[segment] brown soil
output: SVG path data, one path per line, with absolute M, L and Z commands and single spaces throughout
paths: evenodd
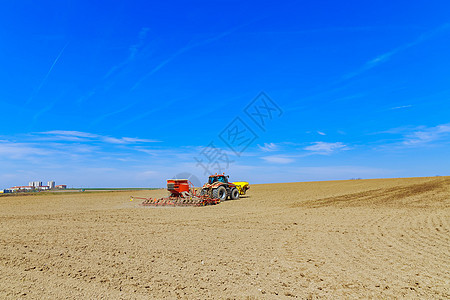
M 156 208 L 140 207 L 136 201 L 130 202 L 130 196 L 162 196 L 166 192 L 161 190 L 130 192 L 81 193 L 8 197 L 0 197 L 0 298 L 14 299 L 103 298 L 112 299 L 187 298 L 192 299 L 215 298 L 225 299 L 296 298 L 450 298 L 450 177 L 363 180 L 253 185 L 245 198 L 207 207 Z

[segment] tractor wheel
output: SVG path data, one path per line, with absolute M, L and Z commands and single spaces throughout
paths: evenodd
M 205 189 L 201 189 L 200 194 L 200 196 L 204 196 L 207 195 L 207 190 Z
M 221 201 L 225 201 L 227 197 L 227 192 L 225 187 L 223 186 L 221 186 L 213 190 L 213 193 L 212 191 L 213 197 L 211 198 L 219 199 Z
M 236 200 L 239 199 L 239 192 L 237 188 L 233 188 L 230 193 L 230 197 L 232 200 Z

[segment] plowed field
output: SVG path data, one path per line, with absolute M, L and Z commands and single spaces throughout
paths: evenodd
M 57 299 L 61 298 L 84 299 L 104 298 L 110 299 L 211 298 L 230 299 L 293 298 L 450 298 L 450 177 L 361 180 L 252 185 L 247 197 L 207 207 L 154 208 L 140 207 L 136 201 L 130 202 L 130 196 L 161 196 L 167 193 L 163 190 L 130 192 L 74 193 L 47 195 L 0 197 L 0 298 Z

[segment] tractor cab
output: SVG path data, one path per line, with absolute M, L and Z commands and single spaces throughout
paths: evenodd
M 228 183 L 228 177 L 224 175 L 213 175 L 209 177 L 209 179 L 208 183 L 211 184 L 212 184 L 216 182 Z
M 211 175 L 213 176 L 209 176 L 208 184 L 212 184 L 216 182 L 228 183 L 228 177 L 224 175 Z

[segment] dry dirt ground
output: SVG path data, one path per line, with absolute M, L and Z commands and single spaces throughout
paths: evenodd
M 164 190 L 129 192 L 79 193 L 30 196 L 0 197 L 0 299 L 57 299 L 61 298 L 84 299 L 141 299 L 180 298 L 198 299 L 211 298 L 228 299 L 319 298 L 391 298 L 450 299 L 450 177 L 362 180 L 253 185 L 245 199 L 224 202 L 217 206 L 181 208 L 143 208 L 128 196 L 154 196 L 166 194 Z

